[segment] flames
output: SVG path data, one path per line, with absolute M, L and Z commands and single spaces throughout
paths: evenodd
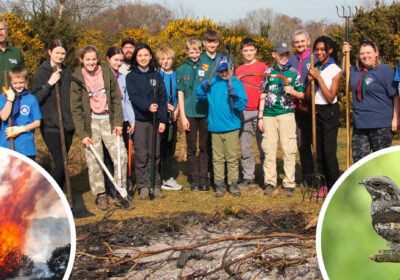
M 35 206 L 38 199 L 46 189 L 42 187 L 42 180 L 39 173 L 33 167 L 15 157 L 6 168 L 7 170 L 0 179 L 0 188 L 6 188 L 6 194 L 0 198 L 0 277 L 19 269 L 23 257 L 27 235 L 31 225 L 31 218 L 35 213 Z

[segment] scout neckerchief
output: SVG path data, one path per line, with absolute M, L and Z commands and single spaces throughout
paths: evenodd
M 318 69 L 319 73 L 320 73 L 330 65 L 332 64 L 336 64 L 336 63 L 333 57 L 330 57 L 328 61 L 323 65 L 321 67 L 321 63 L 319 60 L 315 65 L 315 67 Z M 315 87 L 315 91 L 316 93 L 319 88 L 318 82 L 316 80 Z
M 16 120 L 18 116 L 20 113 L 20 104 L 21 98 L 29 93 L 27 89 L 24 89 L 21 93 L 17 93 L 16 96 L 15 100 L 12 114 L 11 118 L 12 122 L 12 126 L 13 126 L 17 125 Z
M 365 77 L 367 72 L 373 69 L 373 67 L 372 66 L 368 66 L 370 67 L 363 68 L 363 71 L 360 79 L 357 85 L 357 98 L 360 102 L 361 101 L 365 93 Z
M 286 63 L 284 66 L 280 67 L 276 61 L 273 67 L 275 69 L 273 70 L 279 71 L 282 76 L 284 76 L 284 72 L 288 70 L 292 65 L 290 62 Z M 279 78 L 278 91 L 277 93 L 282 93 L 282 80 L 283 79 Z
M 301 77 L 302 73 L 302 64 L 305 60 L 311 53 L 311 50 L 307 48 L 303 53 L 303 54 L 296 53 L 296 56 L 299 61 L 299 65 L 298 65 L 297 69 Z

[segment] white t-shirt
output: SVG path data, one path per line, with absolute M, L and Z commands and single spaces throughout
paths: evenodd
M 321 71 L 320 75 L 322 78 L 327 88 L 330 89 L 332 84 L 332 81 L 335 76 L 342 71 L 336 64 L 330 64 L 328 67 Z M 315 104 L 322 105 L 324 105 L 329 104 L 325 98 L 320 88 L 316 91 L 315 100 Z M 336 103 L 337 101 L 337 97 L 336 95 L 332 103 Z

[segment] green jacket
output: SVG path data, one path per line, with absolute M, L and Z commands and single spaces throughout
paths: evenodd
M 206 72 L 201 66 L 200 61 L 195 63 L 188 58 L 183 65 L 178 68 L 176 72 L 177 78 L 176 86 L 178 91 L 184 92 L 184 101 L 185 115 L 188 117 L 197 118 L 206 117 L 208 113 L 208 104 L 207 100 L 198 100 L 196 97 L 195 89 L 205 78 Z
M 91 137 L 91 112 L 88 93 L 85 86 L 81 67 L 77 67 L 72 75 L 72 79 L 70 97 L 70 102 L 72 115 L 75 126 L 75 132 L 80 139 L 84 139 L 86 137 Z M 109 111 L 109 117 L 112 131 L 116 127 L 123 127 L 122 106 L 118 83 L 114 73 L 108 64 L 101 64 Z
M 19 65 L 25 67 L 25 63 L 24 58 L 21 51 L 20 50 L 16 48 L 11 46 L 7 43 L 7 45 L 4 52 L 0 50 L 0 87 L 1 89 L 4 85 L 4 71 L 8 71 L 15 66 Z

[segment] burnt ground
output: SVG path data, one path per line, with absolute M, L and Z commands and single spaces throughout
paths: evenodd
M 71 279 L 314 279 L 321 278 L 316 257 L 315 242 L 315 234 L 316 218 L 308 222 L 306 214 L 293 212 L 261 212 L 253 213 L 227 208 L 220 212 L 209 214 L 192 212 L 156 218 L 145 218 L 141 217 L 118 221 L 105 218 L 100 222 L 77 227 L 77 253 Z

